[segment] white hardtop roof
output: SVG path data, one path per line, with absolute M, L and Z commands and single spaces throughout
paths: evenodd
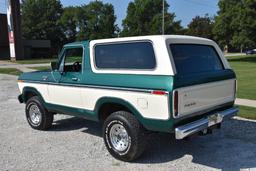
M 212 42 L 212 40 L 204 38 L 192 36 L 180 35 L 151 35 L 147 36 L 138 36 L 126 37 L 116 38 L 102 39 L 92 40 L 91 42 L 95 43 L 112 42 L 126 41 L 137 40 L 157 40 L 162 39 L 167 40 L 167 39 L 184 40 L 190 40 L 201 41 L 205 41 Z
M 225 67 L 226 68 L 230 68 L 228 63 L 223 55 L 222 51 L 221 50 L 215 42 L 209 39 L 208 39 L 197 37 L 181 35 L 150 35 L 148 36 L 142 36 L 126 37 L 118 38 L 104 39 L 94 40 L 90 41 L 90 49 L 92 49 L 90 52 L 90 57 L 91 61 L 95 61 L 94 57 L 95 55 L 94 50 L 93 50 L 95 45 L 100 44 L 110 44 L 118 42 L 141 41 L 148 41 L 146 40 L 153 42 L 153 46 L 156 58 L 157 66 L 153 71 L 151 70 L 126 70 L 104 69 L 106 70 L 98 69 L 93 64 L 92 67 L 93 72 L 98 73 L 106 73 L 129 74 L 137 74 L 160 75 L 172 75 L 176 74 L 176 70 L 172 55 L 170 52 L 170 50 L 167 46 L 167 44 L 198 44 L 214 46 L 217 52 L 221 58 Z

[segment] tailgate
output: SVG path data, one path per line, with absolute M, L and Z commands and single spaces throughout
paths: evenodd
M 180 88 L 176 89 L 173 93 L 177 96 L 176 99 L 178 102 L 177 109 L 176 113 L 179 113 L 175 116 L 181 117 L 190 114 L 210 109 L 229 102 L 233 102 L 235 100 L 236 84 L 236 80 L 234 79 L 230 79 L 228 80 L 220 81 L 197 85 Z M 173 97 L 175 98 L 175 95 Z

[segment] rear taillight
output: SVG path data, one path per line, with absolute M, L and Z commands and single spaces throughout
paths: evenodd
M 174 96 L 173 101 L 174 99 L 173 104 L 173 106 L 174 110 L 173 108 L 174 116 L 177 117 L 178 115 L 178 91 L 176 91 L 174 92 Z
M 168 92 L 159 90 L 154 90 L 150 92 L 152 93 L 150 94 L 159 95 L 164 95 L 168 94 Z

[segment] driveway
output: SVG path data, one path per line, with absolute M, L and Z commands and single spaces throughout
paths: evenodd
M 222 170 L 229 171 L 248 170 L 253 167 L 256 171 L 256 122 L 238 118 L 233 119 L 223 124 L 222 129 L 214 131 L 212 135 L 192 138 L 191 140 L 184 140 L 178 141 L 174 139 L 173 135 L 155 133 L 150 136 L 150 141 L 149 148 L 140 159 L 132 163 L 127 163 L 116 160 L 110 156 L 105 147 L 101 135 L 101 126 L 97 123 L 74 117 L 59 115 L 55 116 L 53 128 L 48 131 L 37 131 L 30 128 L 26 122 L 24 112 L 24 104 L 19 104 L 17 100 L 18 90 L 16 81 L 17 77 L 6 75 L 0 75 L 0 170 L 107 170 L 150 170 L 154 171 L 163 170 L 188 170 L 192 171 L 203 170 Z
M 23 72 L 29 72 L 36 71 L 35 69 L 31 69 L 30 67 L 34 67 L 49 66 L 50 68 L 50 64 L 49 63 L 37 64 L 20 64 L 7 61 L 1 60 L 0 61 L 0 68 L 14 68 L 18 69 Z

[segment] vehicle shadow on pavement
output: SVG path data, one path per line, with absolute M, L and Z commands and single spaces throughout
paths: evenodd
M 101 131 L 102 127 L 99 123 L 92 121 L 87 120 L 82 118 L 75 117 L 72 117 L 68 118 L 56 120 L 53 122 L 53 126 L 52 127 L 49 131 L 70 131 L 82 129 L 82 132 L 92 134 L 92 135 L 101 137 Z
M 252 168 L 256 168 L 256 122 L 254 122 L 243 120 L 232 119 L 232 120 L 225 122 L 220 130 L 214 130 L 211 135 L 193 137 L 188 140 L 175 140 L 174 135 L 165 133 L 156 133 L 150 134 L 148 141 L 149 143 L 147 149 L 141 157 L 133 163 L 148 164 L 156 164 L 165 163 L 176 160 L 175 163 L 180 164 L 180 162 L 184 165 L 184 161 L 190 161 L 193 163 L 207 166 L 212 168 L 219 169 L 226 171 L 232 170 L 233 171 L 238 171 L 242 169 Z M 102 137 L 102 128 L 101 124 L 91 121 L 75 117 L 55 121 L 53 127 L 50 131 L 69 131 L 81 129 L 82 132 L 97 136 Z M 179 161 L 183 158 L 186 158 L 183 162 Z
M 252 168 L 256 168 L 256 122 L 253 122 L 233 119 L 223 124 L 222 129 L 213 131 L 213 134 L 204 136 L 199 136 L 193 137 L 188 140 L 175 140 L 174 136 L 169 134 L 152 134 L 148 142 L 150 142 L 148 150 L 134 163 L 144 163 L 146 164 L 163 163 L 175 160 L 182 158 L 188 158 L 187 161 L 198 164 L 226 171 L 230 170 L 234 171 L 238 171 L 242 169 Z

